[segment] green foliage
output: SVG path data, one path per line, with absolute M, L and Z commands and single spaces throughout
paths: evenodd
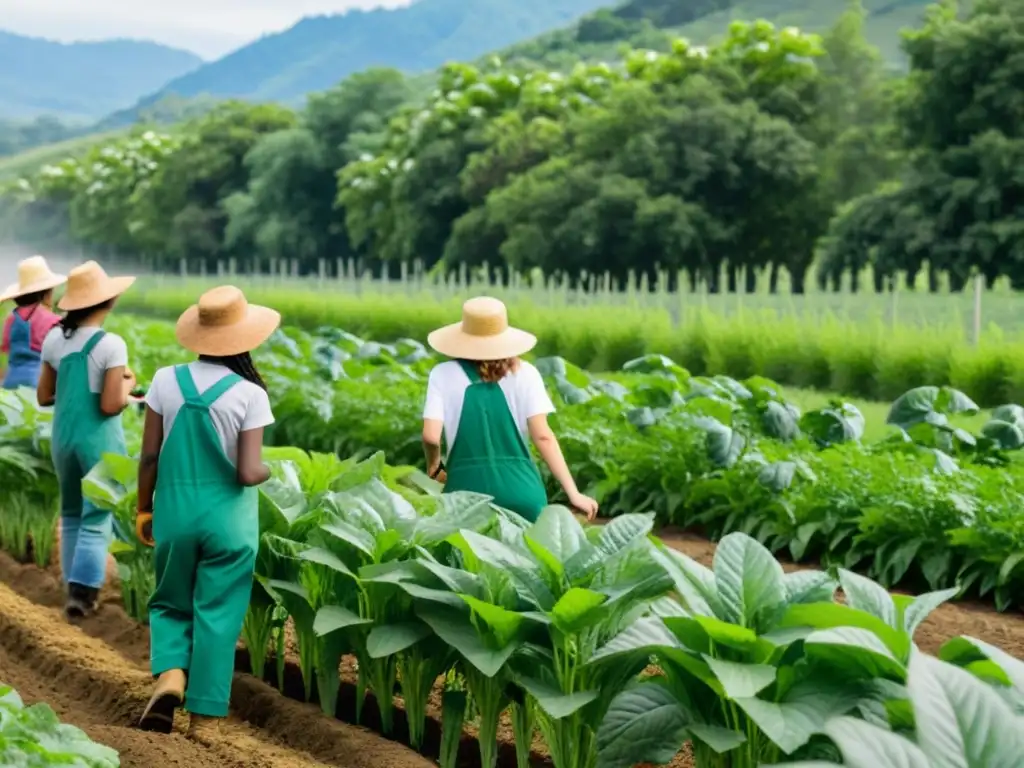
M 0 758 L 6 766 L 49 766 L 66 765 L 84 768 L 119 768 L 120 762 L 117 752 L 111 748 L 92 742 L 84 732 L 73 726 L 62 724 L 49 706 L 41 703 L 26 707 L 14 690 L 0 683 Z
M 1007 169 L 1017 167 L 1024 152 L 1018 104 L 993 97 L 1002 84 L 1018 76 L 1021 60 L 1024 7 L 1018 0 L 985 0 L 965 5 L 965 13 L 959 13 L 957 2 L 933 7 L 923 28 L 908 34 L 905 45 L 913 72 L 899 90 L 896 127 L 900 143 L 910 159 L 896 182 L 861 196 L 840 212 L 831 225 L 823 267 L 836 272 L 869 260 L 881 272 L 927 273 L 933 283 L 939 271 L 948 273 L 954 287 L 961 287 L 976 273 L 990 283 L 1006 275 L 1016 288 L 1024 284 L 1020 268 L 1020 180 Z

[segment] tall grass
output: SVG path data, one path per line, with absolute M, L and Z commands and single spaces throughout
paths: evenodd
M 538 354 L 562 356 L 591 370 L 611 370 L 636 357 L 651 352 L 665 354 L 695 374 L 764 375 L 785 385 L 889 402 L 910 387 L 926 384 L 951 385 L 970 393 L 983 407 L 1024 401 L 1024 339 L 1015 330 L 1015 308 L 1022 306 L 1020 297 L 1002 287 L 985 295 L 986 318 L 992 306 L 1006 312 L 1009 333 L 990 321 L 975 344 L 965 326 L 960 308 L 973 302 L 970 296 L 908 292 L 893 294 L 813 292 L 803 296 L 752 294 L 708 294 L 646 290 L 645 285 L 617 293 L 602 287 L 586 292 L 552 281 L 530 287 L 521 283 L 506 286 L 465 276 L 441 281 L 411 272 L 403 280 L 385 281 L 351 277 L 329 278 L 256 277 L 225 274 L 198 278 L 161 276 L 146 278 L 121 299 L 123 308 L 171 318 L 190 305 L 203 290 L 219 282 L 232 282 L 244 288 L 251 301 L 267 304 L 281 311 L 286 323 L 312 329 L 322 325 L 338 326 L 373 339 L 424 338 L 432 329 L 458 319 L 463 298 L 482 292 L 503 297 L 509 306 L 513 322 L 539 335 Z

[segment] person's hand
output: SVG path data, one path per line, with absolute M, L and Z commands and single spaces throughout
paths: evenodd
M 129 394 L 136 388 L 137 380 L 133 371 L 129 368 L 125 366 L 124 381 L 125 391 Z
M 140 541 L 145 545 L 151 547 L 155 546 L 152 530 L 153 522 L 153 517 L 152 513 L 138 511 L 136 515 L 136 533 Z
M 569 495 L 569 502 L 572 507 L 581 513 L 586 515 L 587 521 L 593 521 L 597 515 L 599 507 L 597 501 L 578 492 Z

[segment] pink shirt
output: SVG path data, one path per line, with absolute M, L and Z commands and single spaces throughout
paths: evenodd
M 46 307 L 40 304 L 35 306 L 35 312 L 32 307 L 19 307 L 14 310 L 24 319 L 28 319 L 30 323 L 30 348 L 36 352 L 41 352 L 43 342 L 49 331 L 59 323 L 61 318 Z M 0 343 L 0 352 L 10 353 L 10 334 L 14 319 L 13 311 L 5 320 L 3 328 L 2 343 Z

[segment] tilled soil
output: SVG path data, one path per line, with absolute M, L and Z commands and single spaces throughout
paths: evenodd
M 68 625 L 60 614 L 61 586 L 53 574 L 16 563 L 3 553 L 0 558 L 0 593 L 0 680 L 16 688 L 28 704 L 46 701 L 64 721 L 82 728 L 94 739 L 120 751 L 123 768 L 158 768 L 178 765 L 193 768 L 321 768 L 329 765 L 356 768 L 425 768 L 432 763 L 397 743 L 388 741 L 369 731 L 317 716 L 316 708 L 289 700 L 262 683 L 246 675 L 237 675 L 232 694 L 232 714 L 223 724 L 211 746 L 196 745 L 182 736 L 188 718 L 183 714 L 176 725 L 178 733 L 168 736 L 143 733 L 134 728 L 150 693 L 153 681 L 147 671 L 148 631 L 132 622 L 117 606 L 108 604 L 81 628 Z M 116 602 L 117 594 L 109 594 L 104 602 Z

